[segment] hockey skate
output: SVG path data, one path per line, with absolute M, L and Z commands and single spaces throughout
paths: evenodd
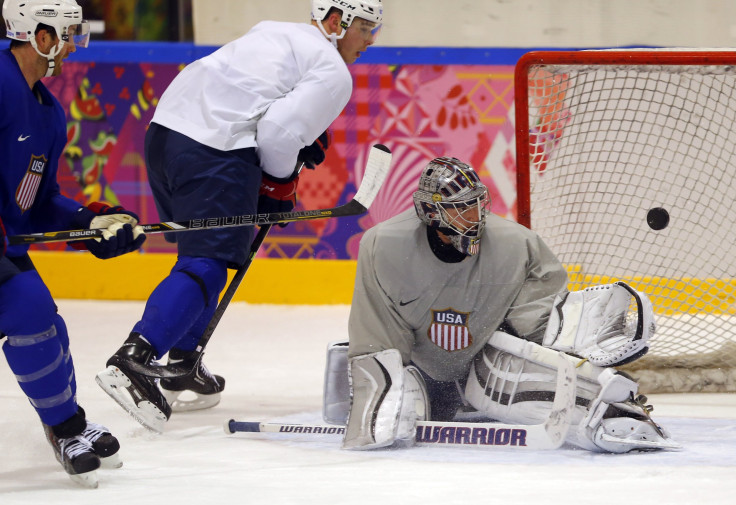
M 159 380 L 161 389 L 173 412 L 182 412 L 206 409 L 213 407 L 220 402 L 221 393 L 225 386 L 225 379 L 221 376 L 212 374 L 202 362 L 195 351 L 185 351 L 172 348 L 169 352 L 168 364 L 182 364 L 193 369 L 192 373 L 182 377 Z
M 158 386 L 157 380 L 132 371 L 128 365 L 130 361 L 147 364 L 153 361 L 155 351 L 151 345 L 138 333 L 133 332 L 118 351 L 107 361 L 107 369 L 97 374 L 96 381 L 105 392 L 110 396 L 139 423 L 153 432 L 162 433 L 164 425 L 171 415 L 171 408 Z
M 120 445 L 117 439 L 111 434 L 107 428 L 101 425 L 88 421 L 82 435 L 92 446 L 95 453 L 100 459 L 101 467 L 105 469 L 120 468 L 123 464 L 122 460 L 119 453 Z
M 56 458 L 73 481 L 85 487 L 94 488 L 98 488 L 98 478 L 96 470 L 101 466 L 100 458 L 95 453 L 92 444 L 81 434 L 70 437 L 59 437 L 55 435 L 52 427 L 44 424 L 44 429 L 46 436 L 54 451 Z

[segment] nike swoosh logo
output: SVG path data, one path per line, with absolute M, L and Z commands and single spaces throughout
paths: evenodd
M 30 135 L 26 136 L 20 135 L 18 138 L 19 143 L 24 141 L 30 137 Z
M 400 301 L 399 304 L 400 306 L 404 306 L 409 304 L 417 300 L 419 297 L 416 298 L 405 302 L 404 301 Z

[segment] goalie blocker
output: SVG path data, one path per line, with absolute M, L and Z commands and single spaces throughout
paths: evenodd
M 485 347 L 473 360 L 465 389 L 465 400 L 482 415 L 506 423 L 537 424 L 545 422 L 552 408 L 559 364 L 557 350 L 584 357 L 577 369 L 576 406 L 566 441 L 587 450 L 619 453 L 639 449 L 679 449 L 667 433 L 651 419 L 645 397 L 637 396 L 638 386 L 630 377 L 606 367 L 632 361 L 645 353 L 654 328 L 651 304 L 644 294 L 623 283 L 615 283 L 566 294 L 555 301 L 543 346 L 500 332 L 495 332 Z M 340 425 L 348 416 L 348 425 L 343 444 L 343 448 L 366 449 L 382 447 L 410 438 L 417 420 L 431 419 L 426 388 L 416 367 L 403 367 L 398 351 L 393 349 L 347 359 L 347 344 L 333 342 L 328 348 L 323 414 L 325 421 Z M 350 371 L 352 398 L 346 385 L 346 364 Z M 598 366 L 593 361 L 607 365 Z

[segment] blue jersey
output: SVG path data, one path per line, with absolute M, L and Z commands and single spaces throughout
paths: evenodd
M 57 177 L 58 162 L 66 143 L 66 120 L 64 111 L 59 102 L 39 80 L 31 90 L 9 48 L 0 52 L 0 214 L 8 236 L 30 233 L 60 230 L 70 228 L 73 216 L 82 205 L 60 193 Z M 27 251 L 28 245 L 8 247 L 8 256 L 19 256 Z

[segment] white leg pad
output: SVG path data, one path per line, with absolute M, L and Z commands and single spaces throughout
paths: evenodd
M 414 441 L 417 420 L 429 418 L 429 403 L 425 384 L 418 370 L 412 366 L 404 368 L 399 350 L 391 349 L 376 353 L 355 357 L 348 360 L 348 366 L 351 389 L 351 405 L 342 446 L 345 449 L 371 449 L 389 446 L 398 440 Z
M 506 423 L 537 424 L 543 422 L 550 412 L 556 388 L 555 378 L 559 361 L 558 352 L 501 332 L 495 332 L 488 344 L 474 359 L 466 387 L 466 398 L 476 409 L 492 418 Z M 600 367 L 581 361 L 577 368 L 576 405 L 572 421 L 574 428 L 567 433 L 566 441 L 577 446 L 594 451 L 619 452 L 649 448 L 668 449 L 677 447 L 658 425 L 653 423 L 644 409 L 631 401 L 636 395 L 638 384 L 612 369 Z M 619 441 L 611 440 L 624 432 L 632 434 Z M 618 409 L 616 417 L 611 417 L 610 405 Z
M 324 381 L 322 414 L 324 421 L 331 424 L 342 425 L 346 424 L 350 407 L 350 387 L 348 373 L 348 342 L 332 342 L 328 344 L 327 351 Z

